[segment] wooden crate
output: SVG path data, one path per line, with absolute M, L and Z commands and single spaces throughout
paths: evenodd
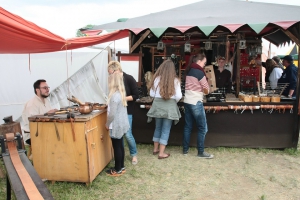
M 111 141 L 109 134 L 105 127 L 107 113 L 106 115 L 106 110 L 90 114 L 76 116 L 74 124 L 75 136 L 75 141 L 73 141 L 71 122 L 55 122 L 60 136 L 60 141 L 57 137 L 54 122 L 35 122 L 36 117 L 29 118 L 30 122 L 33 161 L 34 167 L 42 179 L 45 179 L 53 181 L 63 181 L 91 183 L 95 178 L 105 167 L 111 160 L 113 156 L 113 153 Z M 38 136 L 36 137 L 36 133 L 37 127 L 38 125 Z

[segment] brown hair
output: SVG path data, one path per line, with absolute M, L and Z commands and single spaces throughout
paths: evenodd
M 272 71 L 276 66 L 277 68 L 277 63 L 272 59 L 267 59 L 266 62 L 266 70 L 268 71 Z
M 155 85 L 154 87 L 154 82 L 157 77 L 160 77 L 160 81 L 159 81 L 158 85 L 160 89 L 159 93 L 162 98 L 166 100 L 170 99 L 174 94 L 175 96 L 175 91 L 174 80 L 176 79 L 180 82 L 176 75 L 175 67 L 174 63 L 170 60 L 166 60 L 161 64 L 155 73 L 152 80 L 151 84 L 151 88 L 154 90 L 156 90 Z
M 42 79 L 40 79 L 36 81 L 33 85 L 34 89 L 34 93 L 37 94 L 36 89 L 38 89 L 39 88 L 41 83 L 44 82 L 46 82 L 46 80 Z
M 200 60 L 201 62 L 205 57 L 206 59 L 206 55 L 203 53 L 199 53 L 201 54 L 196 54 L 191 56 L 190 59 L 189 63 L 185 69 L 185 73 L 184 80 L 186 76 L 187 75 L 191 68 L 192 63 L 196 63 Z

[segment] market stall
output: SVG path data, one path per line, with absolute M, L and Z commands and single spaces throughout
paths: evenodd
M 205 146 L 261 147 L 270 148 L 278 148 L 297 147 L 299 132 L 299 122 L 298 111 L 299 93 L 296 89 L 296 99 L 290 99 L 282 96 L 280 92 L 284 86 L 280 87 L 275 92 L 266 87 L 262 73 L 262 66 L 256 62 L 250 62 L 260 60 L 262 49 L 262 37 L 277 45 L 283 44 L 291 41 L 300 46 L 300 25 L 299 6 L 294 6 L 246 1 L 222 0 L 205 0 L 196 3 L 148 15 L 93 27 L 91 31 L 110 29 L 129 30 L 130 52 L 140 57 L 140 68 L 138 82 L 142 92 L 141 101 L 136 104 L 135 115 L 133 122 L 133 133 L 137 142 L 151 143 L 154 128 L 154 124 L 146 124 L 147 107 L 151 106 L 151 101 L 144 101 L 143 97 L 148 98 L 145 91 L 146 83 L 143 78 L 148 71 L 154 73 L 161 63 L 166 59 L 171 59 L 176 67 L 177 75 L 181 78 L 190 56 L 199 53 L 205 53 L 207 58 L 207 64 L 216 66 L 216 56 L 224 56 L 228 65 L 232 64 L 232 80 L 234 84 L 234 89 L 226 94 L 217 93 L 208 96 L 204 105 L 213 109 L 207 110 L 208 130 Z M 181 146 L 184 120 L 183 116 L 177 126 L 172 127 L 169 143 Z M 192 144 L 195 145 L 195 134 L 193 134 Z M 184 94 L 184 80 L 182 80 L 182 90 Z M 216 89 L 211 79 L 211 88 Z M 277 15 L 284 10 L 285 15 Z M 177 105 L 182 107 L 182 102 Z M 299 80 L 296 87 L 299 88 Z

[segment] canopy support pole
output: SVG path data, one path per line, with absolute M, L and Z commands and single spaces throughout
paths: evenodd
M 237 58 L 236 61 L 237 62 L 236 65 L 237 66 L 236 71 L 236 96 L 237 98 L 240 91 L 240 50 L 238 45 L 241 38 L 241 34 L 239 33 L 237 33 L 237 38 L 236 53 Z

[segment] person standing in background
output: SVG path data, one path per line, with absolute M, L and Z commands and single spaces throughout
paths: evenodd
M 207 60 L 205 54 L 197 54 L 192 56 L 186 69 L 185 70 L 186 79 L 185 90 L 184 104 L 185 116 L 185 123 L 183 137 L 183 154 L 187 155 L 189 151 L 190 137 L 192 131 L 194 119 L 196 121 L 197 131 L 197 146 L 198 152 L 197 156 L 200 158 L 205 158 L 209 159 L 214 157 L 213 155 L 208 153 L 204 151 L 204 143 L 206 134 L 208 130 L 207 125 L 206 116 L 203 104 L 203 96 L 209 94 L 209 85 L 207 81 L 206 76 L 204 69 Z
M 266 60 L 267 72 L 270 71 L 269 77 L 267 74 L 266 77 L 268 76 L 268 82 L 270 82 L 270 86 L 272 90 L 273 89 L 277 88 L 277 85 L 278 81 L 282 75 L 283 71 L 277 64 L 273 59 L 268 59 Z
M 133 119 L 134 105 L 135 101 L 139 98 L 139 93 L 136 81 L 131 75 L 127 74 L 124 72 L 122 70 L 121 64 L 117 61 L 111 61 L 108 65 L 108 73 L 111 74 L 116 73 L 120 73 L 123 75 L 123 79 L 126 92 L 127 107 L 128 119 L 130 124 L 130 128 L 126 134 L 125 135 L 128 145 L 130 154 L 132 158 L 132 164 L 135 165 L 138 163 L 137 154 L 137 149 L 135 140 L 132 133 L 132 123 Z
M 283 71 L 284 69 L 284 68 L 282 64 L 281 59 L 277 56 L 275 56 L 272 58 Z
M 274 69 L 277 65 L 276 62 L 272 59 L 267 59 L 265 63 L 266 67 L 265 82 L 269 82 L 269 78 L 272 71 L 273 71 L 273 67 Z
M 123 81 L 123 77 L 121 73 L 110 74 L 108 84 L 109 88 L 108 105 L 108 113 L 106 125 L 106 129 L 109 130 L 114 152 L 115 163 L 115 167 L 110 169 L 106 171 L 106 174 L 110 176 L 121 176 L 125 171 L 124 160 L 125 154 L 123 140 L 123 136 L 130 128 L 127 113 L 127 103 L 125 95 L 125 89 Z
M 285 89 L 282 94 L 290 98 L 295 97 L 296 97 L 296 92 L 295 92 L 297 85 L 298 68 L 294 65 L 292 56 L 288 55 L 286 55 L 283 59 L 283 66 L 287 67 L 286 68 L 283 72 L 281 78 L 277 81 L 280 83 L 289 83 L 289 84 Z
M 153 155 L 158 155 L 158 159 L 163 159 L 167 158 L 171 155 L 165 152 L 166 144 L 167 146 L 173 119 L 176 125 L 177 124 L 181 115 L 177 103 L 182 97 L 181 87 L 179 78 L 176 75 L 175 66 L 172 60 L 165 60 L 159 67 L 154 75 L 151 86 L 150 92 L 150 96 L 154 98 L 152 105 L 150 109 L 147 114 L 148 118 L 148 122 L 152 122 L 152 118 L 155 118 L 155 129 L 153 139 L 154 144 L 153 151 Z
M 229 70 L 225 69 L 225 57 L 219 56 L 218 55 L 217 64 L 218 62 L 218 67 L 214 70 L 216 83 L 216 86 L 220 92 L 225 93 L 229 93 L 231 90 L 232 85 L 231 78 L 231 73 Z

